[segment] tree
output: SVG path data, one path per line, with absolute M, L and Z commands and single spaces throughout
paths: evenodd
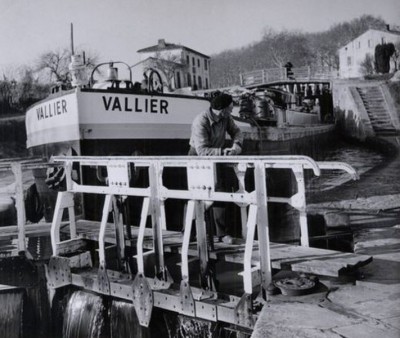
M 394 65 L 395 71 L 399 70 L 400 56 L 400 41 L 398 41 L 398 42 L 394 44 L 394 48 L 395 48 L 394 52 L 392 56 L 392 58 Z
M 0 81 L 0 113 L 3 114 L 8 114 L 14 112 L 13 105 L 13 95 L 15 88 L 16 82 L 14 79 L 10 80 L 4 75 L 3 76 L 3 80 Z
M 183 64 L 180 56 L 176 54 L 172 54 L 171 52 L 163 52 L 157 51 L 154 58 L 150 58 L 148 65 L 144 70 L 146 72 L 149 68 L 154 68 L 162 73 L 166 82 L 165 84 L 171 92 L 173 89 L 173 83 L 175 78 L 175 74 L 177 70 L 188 66 Z
M 268 29 L 264 31 L 263 40 L 264 44 L 267 48 L 268 54 L 275 67 L 283 67 L 288 61 L 292 60 L 296 62 L 296 66 L 308 65 L 312 61 L 312 56 L 309 45 L 309 42 L 305 34 L 297 32 L 292 32 L 285 30 L 278 32 L 272 29 Z
M 71 54 L 69 50 L 65 49 L 61 49 L 63 50 L 49 51 L 44 53 L 38 58 L 36 70 L 40 72 L 41 71 L 48 71 L 50 75 L 50 82 L 53 82 L 53 78 L 57 82 L 65 83 L 69 82 L 69 73 L 68 66 L 70 62 L 70 58 Z
M 360 65 L 362 74 L 365 76 L 368 75 L 372 75 L 374 72 L 374 58 L 370 53 L 366 54 L 365 59 L 362 61 Z
M 17 82 L 14 94 L 14 101 L 19 110 L 23 110 L 34 103 L 44 98 L 48 95 L 49 91 L 49 85 L 47 84 L 40 83 L 33 69 L 28 67 L 24 67 L 21 71 L 21 79 Z
M 48 51 L 40 55 L 36 63 L 36 72 L 47 72 L 49 76 L 49 82 L 60 82 L 65 84 L 69 84 L 71 80 L 70 76 L 69 65 L 71 61 L 71 52 L 66 48 L 53 51 Z M 95 66 L 97 58 L 96 53 L 91 56 L 86 58 L 85 63 L 89 72 Z

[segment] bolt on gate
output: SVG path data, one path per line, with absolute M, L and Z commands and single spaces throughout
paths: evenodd
M 304 170 L 310 170 L 319 177 L 321 169 L 331 169 L 344 170 L 356 178 L 357 174 L 353 168 L 345 163 L 335 162 L 317 162 L 305 156 L 169 157 L 52 157 L 52 163 L 64 166 L 66 173 L 66 191 L 59 192 L 51 229 L 51 237 L 53 256 L 49 262 L 47 274 L 49 287 L 54 290 L 59 287 L 72 284 L 103 294 L 118 297 L 133 302 L 140 324 L 148 327 L 154 306 L 186 315 L 213 321 L 220 321 L 248 328 L 253 328 L 257 316 L 253 309 L 253 295 L 256 285 L 254 274 L 258 275 L 261 293 L 266 298 L 266 291 L 271 281 L 271 268 L 268 211 L 267 206 L 269 202 L 289 204 L 298 210 L 302 246 L 309 246 L 306 212 L 305 185 Z M 231 296 L 229 301 L 220 299 L 210 279 L 209 262 L 213 247 L 213 241 L 208 234 L 205 212 L 215 202 L 235 203 L 240 208 L 244 255 L 243 262 L 243 285 L 244 293 L 242 297 Z M 91 266 L 90 258 L 85 252 L 73 260 L 71 254 L 86 246 L 83 236 L 77 232 L 77 224 L 83 220 L 75 220 L 74 207 L 74 195 L 79 193 L 104 195 L 101 221 L 91 223 L 98 242 L 98 268 L 94 268 L 92 275 L 75 273 L 73 267 Z M 179 236 L 181 263 L 181 279 L 179 287 L 175 287 L 165 263 L 165 233 L 169 231 L 164 203 L 169 199 L 185 201 L 183 234 Z M 266 169 L 288 169 L 293 172 L 298 191 L 291 197 L 275 197 L 268 194 Z M 131 234 L 131 227 L 123 224 L 119 202 L 128 196 L 142 197 L 141 214 L 135 240 L 126 240 Z M 192 223 L 196 229 L 197 258 L 200 264 L 200 279 L 206 282 L 199 287 L 193 286 L 189 277 L 190 251 Z M 217 166 L 233 167 L 239 189 L 232 192 L 217 190 Z M 78 166 L 81 173 L 84 167 L 105 170 L 102 184 L 95 185 L 74 181 L 72 171 Z M 109 227 L 113 228 L 118 259 L 122 268 L 118 271 L 108 269 L 106 265 L 107 245 L 106 234 Z M 175 170 L 183 169 L 187 180 L 186 189 L 168 189 L 163 174 L 167 168 Z M 138 187 L 131 182 L 136 170 L 146 171 L 148 178 L 148 186 Z M 61 224 L 64 208 L 69 212 L 69 239 L 61 239 Z M 136 247 L 136 268 L 127 266 L 126 245 Z M 145 268 L 147 255 L 155 255 L 155 277 L 146 276 Z M 249 169 L 253 171 L 253 188 L 247 191 L 245 176 Z M 151 228 L 146 227 L 148 217 L 151 217 Z M 113 225 L 108 222 L 111 212 L 113 216 Z M 254 265 L 255 254 L 259 263 Z

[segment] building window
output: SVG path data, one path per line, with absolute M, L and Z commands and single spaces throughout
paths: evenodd
M 187 86 L 190 87 L 191 85 L 191 77 L 189 73 L 187 75 Z
M 368 43 L 368 47 L 371 48 L 372 46 L 371 40 L 369 38 Z
M 204 59 L 204 69 L 207 70 L 208 70 L 208 60 L 206 59 Z
M 361 47 L 361 42 L 359 41 L 357 46 L 359 50 Z
M 179 70 L 176 74 L 177 83 L 176 84 L 176 88 L 181 88 L 181 81 L 180 74 Z
M 196 77 L 197 76 L 193 75 L 193 83 L 192 88 L 193 90 L 197 90 L 198 88 L 196 81 Z
M 189 55 L 188 54 L 186 58 L 187 64 L 188 66 L 190 62 L 190 60 Z
M 352 62 L 351 58 L 349 55 L 347 58 L 347 65 L 350 66 L 351 66 Z
M 198 61 L 197 64 L 199 69 L 200 67 L 200 59 L 196 60 Z
M 192 68 L 192 73 L 195 74 L 196 74 L 196 68 L 194 65 Z
M 198 76 L 198 85 L 199 89 L 202 89 L 202 80 L 200 76 Z
M 196 58 L 192 57 L 192 65 L 195 66 L 195 59 Z
M 381 39 L 381 44 L 385 44 L 386 42 L 385 38 L 383 36 Z
M 208 89 L 209 87 L 208 83 L 208 79 L 206 77 L 205 82 L 205 89 Z

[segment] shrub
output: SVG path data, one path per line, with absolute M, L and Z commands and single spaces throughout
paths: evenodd
M 374 59 L 372 55 L 370 54 L 366 54 L 365 59 L 360 63 L 361 71 L 364 76 L 374 74 Z
M 393 54 L 394 54 L 395 50 L 393 43 L 390 43 L 386 44 L 380 44 L 375 47 L 375 70 L 379 73 L 389 73 L 390 69 L 390 59 Z

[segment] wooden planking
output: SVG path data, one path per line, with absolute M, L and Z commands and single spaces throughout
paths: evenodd
M 50 231 L 51 223 L 40 223 L 38 224 L 34 224 L 26 225 L 25 228 L 25 235 L 28 237 L 36 237 L 45 236 L 50 234 Z M 15 226 L 10 226 L 0 227 L 0 240 L 9 240 L 14 239 L 18 237 L 18 228 L 15 224 Z
M 344 269 L 354 269 L 369 263 L 372 259 L 371 256 L 340 252 L 329 250 L 274 243 L 270 243 L 271 264 L 273 268 L 280 269 L 290 269 L 294 271 L 304 272 L 330 276 L 338 276 L 340 271 Z M 215 241 L 214 245 L 215 250 L 210 253 L 210 258 L 216 259 L 216 258 L 231 262 L 242 264 L 244 255 L 244 244 L 229 245 Z M 83 220 L 77 220 L 77 232 L 82 238 L 97 241 L 100 222 Z M 163 231 L 164 252 L 171 252 L 180 253 L 183 236 L 180 231 Z M 32 225 L 26 226 L 26 230 L 27 236 L 42 236 L 48 234 L 51 224 L 47 223 Z M 17 227 L 2 227 L 0 239 L 7 239 L 16 238 L 17 231 Z M 152 237 L 153 233 L 151 228 L 145 228 L 145 240 L 144 247 L 147 249 L 153 249 Z M 110 223 L 106 232 L 106 241 L 110 243 L 115 244 L 114 224 Z M 259 259 L 257 249 L 257 242 L 255 242 L 255 248 L 253 252 L 252 262 L 255 266 L 259 263 Z M 195 243 L 190 246 L 189 255 L 193 256 L 197 256 L 197 247 Z M 133 240 L 138 237 L 139 227 L 131 227 Z M 68 224 L 64 223 L 62 232 L 69 232 Z
M 333 276 L 339 276 L 339 273 L 345 269 L 354 269 L 367 264 L 372 260 L 372 256 L 354 254 L 315 248 L 276 243 L 270 243 L 271 264 L 273 268 L 280 269 L 290 269 L 294 271 L 311 273 L 320 275 Z M 224 244 L 219 242 L 215 239 L 214 245 L 215 250 L 210 253 L 210 258 L 216 259 L 217 258 L 230 262 L 242 264 L 244 255 L 244 243 L 233 245 Z M 177 231 L 163 231 L 163 240 L 165 252 L 171 252 L 180 253 L 183 236 L 181 232 Z M 85 238 L 96 240 L 99 226 L 99 222 L 81 221 L 77 221 L 77 232 L 84 234 Z M 145 234 L 145 241 L 144 246 L 147 250 L 152 248 L 152 229 L 146 227 Z M 113 227 L 113 223 L 109 225 L 106 239 L 111 243 L 115 243 L 115 237 Z M 259 264 L 259 260 L 257 248 L 257 242 L 255 242 L 255 246 L 251 262 L 255 265 Z M 189 248 L 189 255 L 194 256 L 198 255 L 196 243 L 192 243 Z M 138 227 L 131 227 L 133 239 L 137 238 L 138 231 Z
M 367 264 L 372 261 L 372 256 L 361 255 L 350 253 L 346 253 L 330 250 L 274 243 L 270 243 L 271 259 L 271 267 L 278 269 L 289 269 L 296 271 L 337 277 L 342 269 L 354 269 Z M 231 262 L 238 262 L 243 260 L 244 253 L 226 254 L 225 259 Z M 252 262 L 255 265 L 259 263 L 258 253 L 253 251 Z

